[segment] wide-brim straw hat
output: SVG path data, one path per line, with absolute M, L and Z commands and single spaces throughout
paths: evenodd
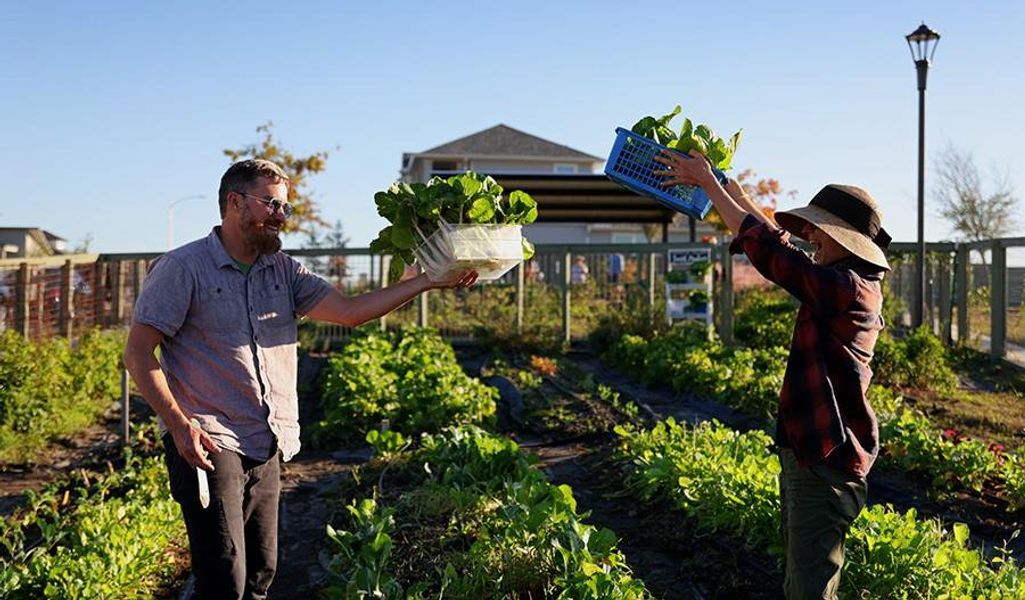
M 829 184 L 817 193 L 806 207 L 776 213 L 775 218 L 778 224 L 793 235 L 803 238 L 803 230 L 806 223 L 811 223 L 854 255 L 873 265 L 890 270 L 885 251 L 891 239 L 881 225 L 881 212 L 877 204 L 868 192 L 856 186 Z

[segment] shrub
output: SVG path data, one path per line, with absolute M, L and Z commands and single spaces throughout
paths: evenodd
M 957 385 L 957 378 L 951 367 L 947 351 L 940 340 L 929 331 L 927 327 L 922 326 L 900 339 L 895 338 L 886 333 L 881 334 L 875 348 L 875 355 L 872 362 L 872 367 L 875 374 L 875 382 L 885 385 L 942 391 L 949 391 Z
M 378 427 L 382 420 L 388 420 L 392 428 L 404 434 L 437 431 L 451 425 L 483 422 L 492 417 L 496 409 L 497 391 L 466 375 L 457 361 L 452 347 L 433 330 L 409 327 L 393 333 L 365 332 L 353 338 L 341 351 L 330 358 L 322 376 L 324 420 L 316 428 L 316 438 L 322 440 L 362 440 L 368 430 Z
M 734 334 L 737 340 L 750 347 L 764 348 L 769 347 L 789 347 L 795 323 L 797 307 L 795 301 L 779 288 L 769 290 L 751 290 L 739 296 L 735 310 L 735 323 Z
M 93 423 L 118 395 L 120 388 L 119 360 L 124 348 L 124 332 L 93 330 L 81 338 L 74 348 L 62 337 L 38 342 L 27 341 L 18 333 L 8 330 L 0 334 L 0 462 L 20 462 L 30 460 L 43 448 L 54 440 L 75 432 Z

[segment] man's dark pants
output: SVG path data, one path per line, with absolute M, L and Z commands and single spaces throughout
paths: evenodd
M 781 527 L 785 549 L 785 595 L 790 600 L 819 599 L 837 599 L 844 556 L 844 544 L 847 531 L 866 503 L 867 485 L 865 478 L 852 476 L 832 467 L 819 465 L 808 468 L 800 466 L 792 450 L 784 448 L 780 454 L 782 470 L 780 477 L 781 509 Z
M 278 510 L 280 491 L 280 464 L 277 450 L 268 460 L 258 461 L 227 450 L 209 456 L 216 470 L 208 473 L 211 500 L 208 508 L 202 508 L 199 502 L 197 472 L 178 453 L 170 435 L 164 435 L 165 461 L 169 473 L 172 496 L 181 506 L 189 538 L 193 573 L 196 579 L 196 598 L 223 600 L 260 600 L 266 598 L 276 569 L 277 550 Z

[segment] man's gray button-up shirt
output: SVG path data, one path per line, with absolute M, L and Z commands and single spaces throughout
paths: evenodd
M 135 306 L 134 321 L 156 328 L 165 335 L 159 358 L 173 396 L 187 416 L 195 416 L 219 447 L 259 459 L 267 458 L 276 446 L 287 461 L 299 451 L 297 380 L 297 340 L 296 317 L 309 311 L 328 294 L 332 286 L 284 253 L 261 255 L 246 275 L 241 271 L 224 248 L 216 226 L 210 235 L 165 254 L 154 263 Z

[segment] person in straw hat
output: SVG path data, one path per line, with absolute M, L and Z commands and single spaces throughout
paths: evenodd
M 866 191 L 856 186 L 831 184 L 821 189 L 806 207 L 775 213 L 775 219 L 764 214 L 731 178 L 723 189 L 702 155 L 692 152 L 691 159 L 668 151 L 656 159 L 667 167 L 655 174 L 666 176 L 665 185 L 699 185 L 708 195 L 728 228 L 737 234 L 730 246 L 730 253 L 744 252 L 759 272 L 801 301 L 778 406 L 776 440 L 780 450 L 781 529 L 785 547 L 785 593 L 788 598 L 836 598 L 839 585 L 846 532 L 865 504 L 867 490 L 866 477 L 879 451 L 879 426 L 867 397 L 874 346 L 884 324 L 881 315 L 883 274 L 890 269 L 884 252 L 891 239 L 882 227 L 879 206 Z M 789 242 L 791 235 L 807 240 L 813 250 L 810 257 Z

